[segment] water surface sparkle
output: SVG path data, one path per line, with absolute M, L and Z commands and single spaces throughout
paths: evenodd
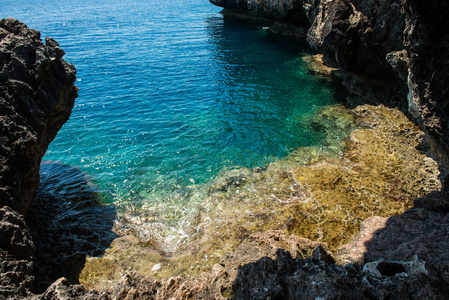
M 321 145 L 322 134 L 301 125 L 301 119 L 312 114 L 320 107 L 338 103 L 341 96 L 330 81 L 316 76 L 307 70 L 302 56 L 312 53 L 305 41 L 297 41 L 268 35 L 262 24 L 225 17 L 219 14 L 220 9 L 205 1 L 198 0 L 156 1 L 115 0 L 109 1 L 74 1 L 62 0 L 57 3 L 16 0 L 5 0 L 2 9 L 2 17 L 13 17 L 57 40 L 66 52 L 65 58 L 77 67 L 77 85 L 80 91 L 71 117 L 50 146 L 44 160 L 59 161 L 71 166 L 76 166 L 91 176 L 93 180 L 108 196 L 105 201 L 126 207 L 148 207 L 161 213 L 183 206 L 196 197 L 186 196 L 185 190 L 208 182 L 223 170 L 241 167 L 251 168 L 264 166 L 285 156 L 300 146 Z

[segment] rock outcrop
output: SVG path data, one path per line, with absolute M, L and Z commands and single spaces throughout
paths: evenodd
M 245 10 L 250 14 L 296 24 L 304 24 L 304 14 L 309 21 L 307 39 L 311 45 L 325 54 L 326 62 L 331 66 L 341 68 L 335 74 L 340 76 L 351 92 L 357 95 L 355 104 L 366 103 L 376 104 L 380 103 L 407 111 L 436 142 L 435 147 L 445 158 L 449 149 L 449 120 L 448 116 L 449 106 L 449 55 L 447 50 L 449 46 L 449 28 L 446 18 L 449 4 L 434 0 L 425 2 L 414 0 L 394 0 L 372 1 L 350 0 L 298 0 L 294 1 L 210 0 L 213 4 L 227 8 Z
M 41 160 L 49 144 L 55 137 L 58 131 L 69 118 L 78 91 L 74 84 L 76 78 L 74 66 L 63 60 L 64 51 L 60 49 L 58 43 L 50 38 L 46 38 L 46 46 L 42 43 L 39 32 L 28 28 L 25 24 L 13 19 L 2 19 L 0 23 L 0 261 L 0 297 L 9 298 L 16 298 L 27 295 L 34 290 L 33 262 L 35 248 L 24 217 L 31 203 L 33 194 L 39 183 L 39 170 Z
M 0 209 L 0 298 L 14 298 L 28 294 L 34 287 L 33 265 L 34 251 L 34 245 L 28 228 L 22 216 L 10 208 L 6 206 Z
M 357 1 L 337 0 L 333 1 L 321 1 L 315 10 L 311 10 L 308 15 L 312 24 L 308 33 L 308 40 L 311 45 L 325 52 L 330 63 L 340 67 L 352 76 L 346 75 L 346 82 L 352 91 L 367 95 L 366 101 L 375 101 L 407 110 L 414 119 L 433 137 L 440 142 L 446 152 L 449 148 L 449 131 L 448 104 L 449 81 L 448 70 L 449 29 L 444 16 L 449 8 L 448 4 L 435 1 L 423 3 L 415 0 L 399 1 Z
M 210 0 L 210 2 L 218 6 L 226 8 L 235 11 L 246 12 L 251 16 L 261 17 L 271 19 L 283 21 L 289 23 L 300 25 L 308 25 L 308 20 L 302 8 L 302 1 L 292 0 L 279 0 L 275 1 L 267 0 Z
M 71 285 L 64 279 L 60 279 L 50 286 L 44 294 L 35 297 L 35 299 L 177 299 L 345 299 L 445 299 L 448 295 L 448 289 L 443 276 L 447 270 L 437 268 L 444 265 L 439 262 L 436 266 L 416 256 L 406 260 L 397 260 L 393 258 L 369 260 L 361 265 L 348 264 L 343 266 L 333 264 L 333 259 L 321 244 L 293 235 L 287 236 L 277 231 L 252 234 L 234 251 L 225 256 L 220 263 L 214 266 L 211 272 L 201 274 L 198 278 L 181 276 L 174 277 L 164 280 L 155 280 L 133 273 L 125 274 L 120 283 L 108 290 L 101 291 L 93 290 L 88 291 L 81 285 Z M 392 241 L 381 234 L 377 240 L 379 244 L 386 245 Z M 402 248 L 404 239 L 390 246 Z
M 55 137 L 58 131 L 70 116 L 74 101 L 77 96 L 77 89 L 74 85 L 76 77 L 75 67 L 62 59 L 64 52 L 55 40 L 46 37 L 46 46 L 42 43 L 39 32 L 28 28 L 25 24 L 13 19 L 2 19 L 0 23 L 0 162 L 0 207 L 6 205 L 22 214 L 26 213 L 31 202 L 33 193 L 39 184 L 39 168 L 41 160 L 49 144 Z

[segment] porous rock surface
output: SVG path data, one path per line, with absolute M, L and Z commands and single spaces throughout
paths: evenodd
M 247 10 L 250 14 L 290 23 L 304 24 L 304 14 L 308 20 L 308 30 L 307 39 L 311 45 L 325 54 L 326 63 L 334 67 L 338 67 L 341 71 L 335 72 L 356 96 L 349 104 L 369 103 L 374 104 L 380 103 L 407 111 L 436 142 L 434 146 L 446 157 L 449 147 L 449 94 L 449 26 L 447 20 L 449 3 L 435 0 L 428 1 L 408 0 L 383 0 L 379 1 L 369 0 L 297 0 L 289 1 L 283 0 L 265 1 L 243 0 L 209 0 L 214 4 L 225 8 Z M 280 14 L 284 9 L 287 13 Z
M 34 286 L 33 266 L 34 250 L 34 245 L 28 228 L 23 218 L 20 214 L 5 205 L 3 208 L 0 208 L 0 298 L 13 298 L 25 295 L 32 291 Z
M 0 298 L 13 299 L 27 295 L 34 290 L 33 262 L 34 256 L 34 245 L 24 217 L 31 203 L 33 194 L 39 183 L 39 168 L 42 156 L 60 128 L 69 118 L 78 91 L 74 85 L 76 72 L 74 66 L 65 62 L 62 58 L 64 51 L 60 49 L 58 43 L 50 38 L 46 38 L 46 46 L 41 42 L 39 32 L 28 28 L 25 24 L 11 18 L 0 20 L 0 279 Z
M 55 137 L 58 131 L 70 116 L 74 101 L 77 95 L 77 89 L 74 85 L 76 77 L 75 67 L 62 59 L 64 52 L 59 46 L 57 42 L 50 38 L 46 38 L 46 46 L 42 43 L 39 32 L 28 28 L 25 24 L 11 18 L 0 20 L 0 169 L 0 207 L 6 205 L 22 214 L 26 213 L 31 202 L 33 193 L 39 183 L 39 168 L 41 160 L 49 144 Z

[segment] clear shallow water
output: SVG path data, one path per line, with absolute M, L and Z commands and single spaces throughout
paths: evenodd
M 205 0 L 147 1 L 124 0 L 96 1 L 45 1 L 2 0 L 1 17 L 14 17 L 41 31 L 43 37 L 50 36 L 58 41 L 66 53 L 65 59 L 76 66 L 80 92 L 70 119 L 50 146 L 44 159 L 58 161 L 74 166 L 91 175 L 97 185 L 112 195 L 108 201 L 149 204 L 165 200 L 172 192 L 193 184 L 205 183 L 226 168 L 263 166 L 286 155 L 298 147 L 321 144 L 320 137 L 298 122 L 303 116 L 312 114 L 319 107 L 339 102 L 340 96 L 331 83 L 308 72 L 301 57 L 310 52 L 305 42 L 279 38 L 268 35 L 261 24 L 224 17 L 219 13 L 220 9 Z

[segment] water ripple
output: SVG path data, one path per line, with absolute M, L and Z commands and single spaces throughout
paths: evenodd
M 78 1 L 40 2 L 37 11 L 29 0 L 5 0 L 2 6 L 3 15 L 17 18 L 57 40 L 66 52 L 66 59 L 76 66 L 80 92 L 71 118 L 48 149 L 45 159 L 63 162 L 91 174 L 98 186 L 113 193 L 113 202 L 133 201 L 145 203 L 156 202 L 175 190 L 206 182 L 226 168 L 263 166 L 289 153 L 298 147 L 320 144 L 320 136 L 301 126 L 299 120 L 322 106 L 339 102 L 340 95 L 331 82 L 320 79 L 308 71 L 301 57 L 311 52 L 305 41 L 297 41 L 269 36 L 257 23 L 226 18 L 218 13 L 220 9 L 202 0 L 150 1 L 120 0 Z

